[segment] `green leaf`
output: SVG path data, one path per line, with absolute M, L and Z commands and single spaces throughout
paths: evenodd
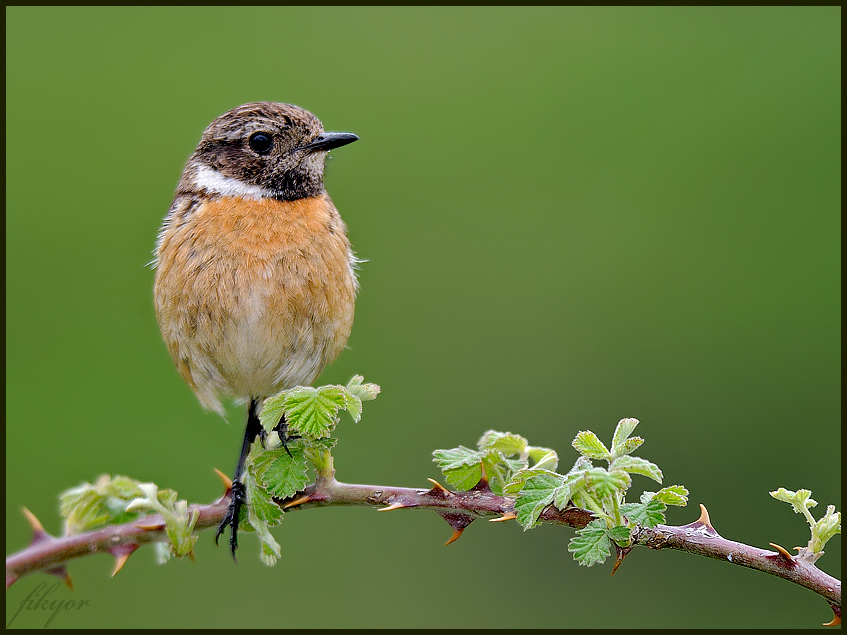
M 162 542 L 155 542 L 153 545 L 154 554 L 157 564 L 165 564 L 174 555 L 168 543 Z
M 613 460 L 609 469 L 619 469 L 634 474 L 639 474 L 650 478 L 660 483 L 662 482 L 663 475 L 659 467 L 652 463 L 642 458 L 624 455 Z
M 571 468 L 568 472 L 569 474 L 574 473 L 580 472 L 584 472 L 593 468 L 594 467 L 592 463 L 588 458 L 584 456 L 579 456 Z
M 795 513 L 802 514 L 807 510 L 816 506 L 818 502 L 811 498 L 811 490 L 801 489 L 795 492 L 781 487 L 776 491 L 769 493 L 775 499 L 791 504 L 794 509 Z
M 256 456 L 250 465 L 248 458 L 248 467 L 242 477 L 242 481 L 245 487 L 247 502 L 242 511 L 246 508 L 246 519 L 249 527 L 255 531 L 261 543 L 260 559 L 268 566 L 273 566 L 281 555 L 281 548 L 271 534 L 269 528 L 280 523 L 283 518 L 283 511 L 272 499 L 269 491 L 256 478 L 257 464 L 261 456 Z M 259 440 L 254 443 L 251 453 L 258 452 Z
M 835 511 L 835 506 L 828 505 L 824 516 L 818 520 L 812 529 L 812 539 L 810 546 L 813 552 L 817 553 L 821 552 L 827 541 L 835 535 L 841 533 L 841 513 Z
M 266 433 L 270 433 L 282 419 L 285 414 L 285 400 L 289 391 L 283 391 L 273 396 L 265 399 L 262 409 L 259 414 L 260 422 Z
M 518 521 L 526 530 L 535 526 L 539 516 L 545 507 L 551 504 L 558 488 L 562 483 L 563 479 L 561 475 L 548 472 L 542 472 L 529 477 L 525 482 L 514 504 L 514 510 Z
M 357 423 L 361 420 L 362 410 L 362 402 L 359 398 L 347 391 L 345 407 L 355 423 Z
M 590 479 L 590 471 L 596 469 L 604 471 L 603 468 L 594 468 L 590 460 L 584 456 L 580 456 L 569 471 L 563 476 L 561 476 L 562 482 L 557 490 L 553 500 L 554 505 L 559 509 L 565 509 L 569 501 L 573 500 L 588 486 Z
M 626 471 L 620 470 L 607 470 L 600 467 L 597 467 L 586 470 L 587 480 L 586 489 L 594 493 L 600 498 L 605 498 L 620 494 L 626 491 L 631 486 L 631 479 Z
M 364 378 L 360 375 L 355 375 L 348 383 L 346 388 L 349 393 L 361 401 L 368 401 L 376 399 L 381 390 L 379 385 L 371 383 L 363 384 Z
M 263 526 L 261 530 L 256 532 L 261 542 L 260 560 L 267 566 L 274 566 L 281 556 L 281 548 L 279 544 L 270 533 L 266 526 Z
M 526 439 L 519 435 L 507 432 L 501 432 L 490 430 L 483 435 L 478 442 L 478 446 L 481 451 L 490 450 L 501 452 L 503 455 L 508 456 L 516 454 L 520 456 L 524 454 L 527 450 L 528 443 Z
M 548 448 L 530 446 L 528 449 L 528 456 L 532 463 L 532 467 L 554 471 L 555 471 L 558 465 L 558 456 L 556 452 Z
M 606 531 L 607 536 L 619 546 L 622 547 L 628 547 L 631 541 L 631 528 L 624 525 L 620 525 L 615 527 L 609 528 Z
M 302 441 L 296 441 L 288 445 L 291 455 L 282 448 L 264 451 L 255 461 L 255 476 L 267 489 L 270 494 L 278 498 L 288 498 L 304 488 L 309 481 L 308 474 L 309 463 L 304 452 L 304 445 Z
M 619 447 L 617 456 L 622 456 L 630 454 L 644 443 L 644 439 L 640 437 L 630 437 Z
M 471 489 L 481 481 L 483 473 L 482 462 L 471 466 L 463 466 L 453 469 L 443 471 L 446 481 L 461 491 L 466 491 Z
M 611 460 L 611 455 L 609 451 L 594 433 L 590 431 L 580 431 L 572 442 L 572 446 L 582 455 L 592 459 L 603 460 Z
M 275 454 L 276 450 L 267 451 L 263 449 L 260 439 L 256 439 L 253 443 L 247 459 L 243 480 L 245 487 L 247 502 L 246 507 L 252 508 L 252 512 L 258 521 L 267 523 L 271 527 L 281 522 L 283 514 L 282 510 L 272 499 L 271 493 L 259 477 L 259 472 L 263 473 L 268 468 L 268 464 L 263 457 L 268 454 Z
M 333 438 L 311 439 L 304 447 L 304 455 L 320 476 L 326 476 L 331 475 L 333 469 L 332 462 L 331 450 L 335 445 L 337 440 Z
M 673 485 L 664 488 L 653 494 L 652 499 L 665 503 L 667 505 L 682 506 L 686 506 L 688 502 L 688 490 L 684 487 L 680 485 Z
M 434 460 L 438 466 L 442 471 L 457 468 L 463 466 L 470 466 L 481 462 L 484 456 L 483 452 L 470 449 L 463 446 L 459 446 L 455 448 L 443 450 L 437 450 L 433 452 Z
M 509 482 L 504 488 L 504 495 L 514 497 L 520 492 L 529 478 L 536 475 L 549 472 L 546 470 L 535 468 L 525 468 L 515 472 Z
M 613 436 L 611 453 L 614 457 L 618 457 L 628 453 L 623 451 L 625 442 L 639 423 L 638 419 L 630 418 L 626 418 L 619 421 L 617 425 Z
M 606 529 L 606 522 L 602 519 L 596 519 L 575 533 L 574 537 L 569 542 L 568 551 L 572 553 L 579 565 L 589 567 L 603 562 L 611 555 L 610 548 L 610 541 Z
M 664 511 L 666 510 L 666 506 L 664 502 L 653 499 L 645 502 L 633 503 L 624 503 L 620 508 L 621 513 L 625 515 L 630 522 L 648 528 L 652 528 L 665 521 Z
M 260 559 L 268 566 L 273 566 L 281 555 L 281 548 L 268 529 L 282 521 L 283 513 L 279 506 L 272 502 L 269 494 L 256 480 L 253 474 L 249 470 L 242 476 L 247 498 L 247 521 L 254 530 L 261 543 Z
M 489 487 L 495 495 L 503 495 L 505 486 L 510 482 L 513 474 L 526 466 L 526 462 L 519 459 L 509 459 L 505 457 L 499 451 L 489 450 L 482 459 L 482 467 L 487 478 Z
M 317 387 L 298 387 L 279 394 L 282 399 L 282 408 L 284 412 L 290 429 L 298 431 L 305 437 L 314 439 L 328 436 L 338 421 L 338 409 L 347 408 L 350 396 L 344 387 L 333 385 Z
M 589 476 L 586 471 L 580 470 L 581 471 L 570 472 L 563 477 L 563 482 L 556 490 L 553 501 L 554 505 L 559 509 L 565 509 L 570 501 L 585 488 L 589 480 Z
M 461 446 L 456 448 L 445 450 L 437 450 L 433 452 L 434 460 L 445 476 L 447 482 L 461 490 L 468 490 L 475 486 L 482 478 L 482 461 L 484 453 Z

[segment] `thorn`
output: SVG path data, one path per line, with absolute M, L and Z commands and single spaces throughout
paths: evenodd
M 453 533 L 449 540 L 445 543 L 445 546 L 450 544 L 458 539 L 466 528 L 473 522 L 474 518 L 470 517 L 466 514 L 446 512 L 436 512 L 450 525 L 453 530 Z
M 834 616 L 831 622 L 827 623 L 823 623 L 823 626 L 831 627 L 839 625 L 841 622 L 841 618 L 840 611 L 836 611 L 836 610 L 831 604 L 834 614 Z
M 138 549 L 140 545 L 131 543 L 122 544 L 109 549 L 109 551 L 115 558 L 116 562 L 110 577 L 114 577 L 123 567 L 131 555 Z
M 464 528 L 460 529 L 454 529 L 454 531 L 452 535 L 448 541 L 444 543 L 444 547 L 454 542 L 460 538 L 464 530 Z
M 309 495 L 305 495 L 298 498 L 283 504 L 282 509 L 286 509 L 303 504 L 311 500 L 311 498 Z
M 613 543 L 616 551 L 616 558 L 614 566 L 611 575 L 613 576 L 624 559 L 632 549 L 632 547 L 623 548 L 619 547 L 616 543 Z
M 25 507 L 22 507 L 22 512 L 27 521 L 30 525 L 33 531 L 33 536 L 30 544 L 33 545 L 40 543 L 46 540 L 56 540 L 53 536 L 46 532 L 42 525 L 35 515 L 30 510 Z
M 140 529 L 149 530 L 161 530 L 165 528 L 165 522 L 149 522 L 145 523 L 143 518 L 142 520 L 133 523 L 133 527 L 134 526 Z
M 456 495 L 447 489 L 437 481 L 431 478 L 427 478 L 428 481 L 433 484 L 433 488 L 430 491 L 430 493 L 434 493 L 439 492 L 444 495 Z
M 482 475 L 480 481 L 472 488 L 468 491 L 491 492 L 488 478 L 486 474 L 484 465 L 482 465 L 481 468 Z
M 67 569 L 64 565 L 46 570 L 45 572 L 60 578 L 71 591 L 74 591 L 74 586 L 71 578 Z
M 129 558 L 131 554 L 125 553 L 116 557 L 116 562 L 110 577 L 114 577 L 123 567 Z
M 17 576 L 13 574 L 10 574 L 6 576 L 6 590 L 7 590 L 18 580 L 18 576 Z
M 217 468 L 213 468 L 215 473 L 216 473 L 223 483 L 225 488 L 225 495 L 229 494 L 232 489 L 232 480 L 225 474 Z
M 196 562 L 195 554 L 194 553 L 193 548 L 190 552 L 189 550 L 188 556 L 191 560 L 192 562 Z
M 394 504 L 378 509 L 379 512 L 390 511 L 397 509 L 406 507 L 404 504 L 400 503 L 394 503 Z
M 720 536 L 716 529 L 712 526 L 708 512 L 705 506 L 701 502 L 700 506 L 701 512 L 700 516 L 697 520 L 681 527 L 696 529 L 704 528 L 706 536 L 707 535 L 718 537 Z
M 517 517 L 514 512 L 507 512 L 500 517 L 488 520 L 491 522 L 501 522 L 511 520 Z
M 714 527 L 712 526 L 708 512 L 705 506 L 701 502 L 699 505 L 701 510 L 701 514 L 697 521 L 694 521 L 700 523 L 714 530 Z
M 22 507 L 22 512 L 28 522 L 31 526 L 35 534 L 47 534 L 40 522 L 34 514 L 26 507 Z
M 779 557 L 791 564 L 795 564 L 792 555 L 785 549 L 781 546 L 775 543 L 768 543 L 780 554 L 776 557 Z

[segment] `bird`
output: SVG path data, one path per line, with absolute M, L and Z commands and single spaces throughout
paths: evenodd
M 230 549 L 235 559 L 240 510 L 247 501 L 242 476 L 252 442 L 266 433 L 258 418 L 264 399 L 296 386 L 309 386 L 344 349 L 352 329 L 359 263 L 347 237 L 347 228 L 323 185 L 327 152 L 358 140 L 358 136 L 348 132 L 326 132 L 316 115 L 291 103 L 255 102 L 239 106 L 214 119 L 205 130 L 195 150 L 186 163 L 170 207 L 157 236 L 154 262 L 154 305 L 160 332 L 177 370 L 206 409 L 224 415 L 223 399 L 247 404 L 247 420 L 226 514 L 217 531 L 215 542 L 229 527 Z M 275 428 L 285 446 L 287 425 L 284 416 Z

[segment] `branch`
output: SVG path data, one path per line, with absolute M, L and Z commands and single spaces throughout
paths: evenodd
M 331 478 L 321 478 L 290 499 L 275 501 L 286 511 L 311 507 L 340 506 L 371 506 L 383 511 L 410 508 L 434 511 L 445 519 L 454 531 L 447 544 L 459 538 L 466 527 L 480 517 L 494 522 L 515 519 L 513 499 L 493 494 L 484 479 L 472 491 L 452 492 L 430 478 L 432 486 L 429 490 L 341 483 Z M 668 548 L 705 556 L 767 573 L 791 581 L 820 595 L 829 603 L 836 616 L 832 624 L 840 622 L 841 606 L 841 582 L 817 568 L 811 555 L 803 548 L 795 557 L 776 545 L 774 552 L 725 539 L 714 530 L 702 505 L 703 515 L 693 523 L 678 527 L 662 525 L 652 528 L 639 527 L 635 532 L 633 545 L 619 551 L 615 570 L 633 546 L 645 546 L 652 549 Z M 27 548 L 6 558 L 7 588 L 19 578 L 41 569 L 70 581 L 65 565 L 69 560 L 100 552 L 108 552 L 116 558 L 115 575 L 133 552 L 145 543 L 168 541 L 164 521 L 158 513 L 124 524 L 59 538 L 48 535 L 34 516 L 26 512 L 34 530 L 34 539 Z M 560 510 L 549 504 L 539 516 L 540 522 L 579 528 L 585 527 L 595 516 L 589 511 L 574 507 Z M 197 513 L 196 530 L 217 527 L 225 516 L 230 495 L 229 489 L 220 500 L 208 505 L 192 505 L 189 510 Z
M 404 508 L 428 509 L 440 514 L 454 528 L 454 541 L 474 519 L 485 517 L 507 520 L 513 518 L 513 500 L 493 495 L 486 487 L 463 492 L 451 492 L 435 482 L 431 490 L 341 483 L 333 479 L 319 479 L 290 500 L 277 502 L 285 510 L 330 506 L 384 506 L 380 511 Z M 143 544 L 168 541 L 164 519 L 157 513 L 134 521 L 74 535 L 59 537 L 49 535 L 34 516 L 25 508 L 25 514 L 33 528 L 33 539 L 30 546 L 6 558 L 6 588 L 28 573 L 43 570 L 69 581 L 65 565 L 69 560 L 97 553 L 110 553 L 118 561 L 112 576 L 117 573 L 132 553 Z M 216 528 L 225 517 L 231 494 L 231 483 L 222 499 L 208 505 L 191 505 L 188 511 L 198 514 L 195 530 Z M 559 511 L 552 507 L 542 517 L 544 521 L 578 528 L 586 525 L 593 517 L 589 512 L 575 508 Z
M 822 553 L 812 554 L 807 548 L 796 547 L 799 553 L 794 557 L 781 546 L 770 543 L 777 551 L 766 550 L 723 538 L 712 526 L 706 508 L 701 504 L 701 517 L 695 522 L 681 526 L 658 525 L 654 528 L 639 528 L 636 533 L 634 544 L 656 549 L 668 548 L 711 558 L 756 570 L 785 579 L 808 589 L 822 596 L 830 604 L 835 616 L 832 622 L 824 625 L 837 625 L 841 618 L 841 582 L 817 568 L 814 563 Z

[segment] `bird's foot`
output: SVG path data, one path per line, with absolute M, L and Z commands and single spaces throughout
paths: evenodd
M 225 516 L 218 528 L 215 538 L 216 546 L 220 536 L 228 526 L 231 530 L 230 543 L 231 552 L 234 560 L 238 544 L 237 539 L 238 528 L 241 508 L 246 501 L 246 491 L 243 483 L 238 480 L 232 482 L 231 499 Z
M 288 429 L 288 424 L 283 417 L 273 429 L 278 435 L 281 443 L 290 457 L 291 453 L 288 447 L 287 443 L 292 440 L 301 439 L 300 435 L 288 435 L 287 431 Z

